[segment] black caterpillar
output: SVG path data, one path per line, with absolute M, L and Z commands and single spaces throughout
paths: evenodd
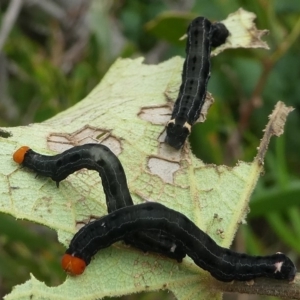
M 60 154 L 52 156 L 41 155 L 35 152 L 27 146 L 23 146 L 16 151 L 13 156 L 14 161 L 34 171 L 39 175 L 49 177 L 56 182 L 57 188 L 60 182 L 76 171 L 85 168 L 99 172 L 102 182 L 104 192 L 106 196 L 106 201 L 108 213 L 112 212 L 126 206 L 130 206 L 134 204 L 128 189 L 126 177 L 124 170 L 119 160 L 109 148 L 100 144 L 84 144 L 86 145 L 77 146 L 67 150 Z M 129 244 L 146 252 L 148 251 L 162 254 L 170 258 L 175 259 L 180 263 L 187 254 L 179 247 L 172 251 L 174 243 L 169 237 L 163 235 L 161 230 L 153 231 L 138 232 L 127 235 L 124 239 L 125 243 Z
M 266 277 L 275 279 L 293 281 L 296 273 L 296 268 L 292 261 L 285 255 L 281 253 L 268 256 L 250 256 L 246 254 L 240 254 L 219 246 L 205 233 L 184 215 L 174 210 L 170 209 L 159 203 L 145 203 L 122 208 L 86 225 L 77 232 L 73 238 L 63 258 L 63 265 L 73 266 L 67 270 L 74 275 L 81 274 L 90 262 L 92 257 L 101 249 L 108 247 L 112 244 L 139 230 L 146 230 L 161 231 L 164 236 L 168 236 L 174 243 L 173 250 L 178 247 L 182 248 L 187 255 L 191 257 L 198 266 L 209 272 L 212 276 L 221 281 L 228 282 L 234 280 L 249 281 L 257 277 Z
M 37 153 L 25 146 L 17 150 L 13 156 L 15 161 L 33 170 L 39 174 L 50 177 L 58 184 L 69 175 L 81 168 L 85 168 L 98 171 L 102 179 L 103 188 L 105 193 L 109 214 L 95 221 L 88 224 L 79 230 L 73 238 L 68 249 L 62 259 L 62 267 L 72 275 L 78 275 L 82 273 L 97 251 L 109 246 L 117 241 L 122 240 L 145 251 L 151 251 L 161 253 L 168 257 L 181 261 L 186 254 L 190 256 L 198 266 L 210 272 L 212 276 L 221 281 L 242 280 L 247 281 L 261 276 L 292 281 L 296 273 L 296 268 L 289 258 L 283 254 L 279 253 L 269 256 L 251 256 L 234 252 L 228 249 L 219 246 L 190 220 L 182 214 L 157 203 L 147 203 L 134 205 L 127 186 L 126 176 L 120 161 L 106 146 L 97 144 L 86 144 L 86 145 L 74 147 L 60 154 L 53 156 L 46 156 Z
M 217 47 L 224 43 L 229 34 L 225 26 L 221 23 L 212 24 L 210 21 L 203 17 L 198 17 L 191 22 L 187 30 L 186 59 L 183 66 L 182 81 L 177 99 L 175 102 L 171 118 L 166 127 L 166 137 L 165 142 L 176 149 L 180 149 L 191 131 L 192 126 L 200 116 L 200 113 L 205 100 L 208 81 L 210 77 L 210 59 L 211 47 Z

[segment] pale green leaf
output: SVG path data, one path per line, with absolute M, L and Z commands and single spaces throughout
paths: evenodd
M 187 143 L 181 151 L 175 151 L 163 143 L 165 123 L 169 120 L 171 108 L 167 99 L 178 92 L 183 58 L 176 57 L 158 65 L 145 65 L 142 58 L 133 60 L 127 59 L 116 61 L 100 84 L 82 101 L 66 111 L 43 123 L 20 127 L 1 129 L 10 132 L 10 137 L 1 137 L 0 204 L 0 211 L 8 213 L 18 218 L 27 219 L 51 227 L 57 231 L 59 241 L 67 246 L 79 226 L 93 218 L 101 216 L 107 213 L 103 191 L 100 178 L 96 172 L 82 170 L 64 180 L 57 189 L 55 183 L 48 178 L 36 178 L 34 173 L 26 169 L 20 169 L 12 160 L 12 153 L 21 145 L 28 145 L 36 151 L 45 154 L 55 154 L 72 146 L 93 142 L 98 142 L 108 145 L 118 156 L 124 167 L 134 202 L 138 203 L 149 200 L 160 202 L 183 213 L 192 220 L 221 246 L 229 247 L 240 223 L 244 222 L 248 209 L 249 198 L 260 175 L 262 156 L 250 163 L 240 162 L 232 168 L 225 166 L 207 165 L 193 155 Z M 137 250 L 118 243 L 107 249 L 99 251 L 83 275 L 76 277 L 68 277 L 64 283 L 57 287 L 47 287 L 32 276 L 29 281 L 16 287 L 5 299 L 100 299 L 106 296 L 119 296 L 138 292 L 165 289 L 171 290 L 178 299 L 221 299 L 221 293 L 212 290 L 209 286 L 215 281 L 209 274 L 198 267 L 187 257 L 181 264 L 154 254 L 147 255 Z
M 258 163 L 247 163 L 241 162 L 233 168 L 224 166 L 208 165 L 194 157 L 188 145 L 180 152 L 173 150 L 159 140 L 164 128 L 165 120 L 156 125 L 144 120 L 145 115 L 166 105 L 165 92 L 173 73 L 183 61 L 181 58 L 174 58 L 157 66 L 142 65 L 142 59 L 130 60 L 119 60 L 114 64 L 101 83 L 88 97 L 70 109 L 43 123 L 8 129 L 13 136 L 1 140 L 3 167 L 1 173 L 1 211 L 46 225 L 57 231 L 59 240 L 67 246 L 76 231 L 76 224 L 88 221 L 92 217 L 107 214 L 104 195 L 98 174 L 91 171 L 82 170 L 64 180 L 57 189 L 55 183 L 48 178 L 35 178 L 35 174 L 25 169 L 20 169 L 12 160 L 12 154 L 20 145 L 30 145 L 34 150 L 43 153 L 61 152 L 69 146 L 95 141 L 110 145 L 113 150 L 118 153 L 127 175 L 129 187 L 136 204 L 147 199 L 157 201 L 184 213 L 202 229 L 214 238 L 219 245 L 229 247 L 239 224 L 243 221 L 248 209 L 248 201 L 260 172 Z M 64 284 L 55 288 L 49 288 L 38 282 L 33 278 L 23 285 L 16 288 L 6 299 L 28 299 L 32 293 L 39 299 L 45 298 L 62 299 L 93 299 L 108 296 L 128 294 L 144 290 L 170 289 L 181 299 L 188 299 L 190 293 L 201 294 L 205 300 L 210 292 L 205 289 L 205 282 L 210 279 L 210 275 L 193 264 L 189 258 L 180 264 L 156 255 L 147 255 L 119 243 L 108 249 L 99 252 L 84 274 L 75 278 L 68 278 Z M 149 168 L 150 161 L 155 158 L 159 161 L 159 168 L 154 164 Z M 154 175 L 157 169 L 166 168 L 165 173 Z M 216 294 L 209 299 L 219 299 L 220 295 Z M 169 169 L 172 176 L 164 177 Z M 167 114 L 160 117 L 168 119 Z

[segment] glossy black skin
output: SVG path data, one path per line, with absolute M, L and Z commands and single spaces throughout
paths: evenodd
M 211 47 L 216 47 L 224 43 L 227 38 L 229 33 L 224 24 L 220 23 L 213 24 L 204 17 L 198 17 L 191 22 L 187 30 L 186 59 L 183 66 L 182 77 L 182 83 L 180 87 L 179 93 L 174 105 L 171 118 L 167 125 L 165 142 L 176 149 L 180 149 L 183 145 L 191 130 L 192 126 L 200 116 L 200 113 L 206 97 L 207 86 L 210 75 L 210 59 Z
M 229 32 L 225 25 L 222 23 L 218 22 L 213 24 L 212 23 L 213 29 L 211 40 L 211 46 L 214 47 L 218 47 L 226 42 L 227 37 L 229 36 Z
M 109 213 L 124 207 L 134 205 L 127 185 L 126 175 L 123 168 L 119 160 L 109 148 L 100 144 L 84 144 L 86 145 L 77 146 L 65 151 L 59 155 L 49 156 L 39 154 L 30 149 L 25 155 L 22 165 L 35 171 L 39 175 L 49 177 L 56 182 L 59 187 L 59 182 L 63 180 L 73 173 L 83 168 L 97 171 L 102 180 L 103 189 L 106 196 L 106 200 L 107 208 Z M 161 254 L 180 262 L 187 255 L 180 247 L 176 247 L 174 252 L 170 251 L 174 244 L 174 241 L 168 237 L 163 235 L 160 230 L 152 231 L 143 230 L 145 231 L 129 234 L 123 239 L 126 243 L 138 248 L 145 252 L 153 252 Z
M 296 268 L 292 261 L 285 255 L 281 253 L 268 256 L 252 256 L 245 254 L 237 253 L 225 248 L 219 246 L 205 233 L 184 215 L 174 210 L 170 209 L 159 203 L 145 203 L 122 208 L 86 225 L 77 232 L 73 238 L 66 253 L 82 259 L 89 265 L 91 259 L 98 251 L 111 245 L 116 242 L 124 239 L 128 235 L 137 231 L 150 230 L 156 231 L 160 230 L 164 235 L 168 237 L 189 256 L 191 257 L 198 266 L 211 273 L 212 276 L 221 281 L 228 282 L 233 280 L 248 281 L 258 277 L 266 277 L 275 279 L 292 281 L 295 277 L 296 273 Z
M 186 120 L 178 117 L 174 121 L 176 122 L 172 122 L 168 123 L 166 130 L 166 135 L 165 142 L 177 150 L 179 150 L 183 145 L 188 136 L 189 136 L 190 132 L 189 128 L 185 127 L 184 124 L 186 124 Z

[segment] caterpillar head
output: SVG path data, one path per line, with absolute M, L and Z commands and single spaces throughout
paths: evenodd
M 230 33 L 229 32 L 225 25 L 219 22 L 215 23 L 214 22 L 212 29 L 211 42 L 211 46 L 214 47 L 218 47 L 223 44 L 224 44 L 226 40 Z
M 18 150 L 14 152 L 13 157 L 13 159 L 16 163 L 21 164 L 24 162 L 25 156 L 30 149 L 30 148 L 26 146 L 22 146 L 22 147 L 18 149 Z
M 166 134 L 165 142 L 171 146 L 176 149 L 180 149 L 184 143 L 191 131 L 191 125 L 189 124 L 185 121 L 174 119 L 173 119 L 169 121 L 167 125 L 166 130 L 167 136 Z
M 66 252 L 62 258 L 61 263 L 62 267 L 66 273 L 67 272 L 70 275 L 74 276 L 79 275 L 83 273 L 85 269 L 87 264 L 86 263 L 83 259 L 67 253 Z
M 275 267 L 274 278 L 277 279 L 285 279 L 289 281 L 293 281 L 295 277 L 297 271 L 295 266 L 293 262 L 285 255 L 281 253 L 276 253 L 274 256 L 276 257 L 274 265 Z

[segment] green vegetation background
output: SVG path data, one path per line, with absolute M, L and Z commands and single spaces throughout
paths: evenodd
M 112 63 L 119 57 L 132 57 L 145 56 L 145 63 L 155 64 L 176 55 L 184 56 L 185 42 L 177 41 L 185 32 L 188 22 L 197 15 L 202 15 L 211 20 L 222 20 L 240 7 L 257 14 L 256 24 L 259 29 L 270 29 L 270 34 L 265 39 L 270 47 L 270 51 L 251 49 L 228 50 L 212 60 L 212 70 L 208 90 L 214 94 L 215 102 L 204 124 L 196 125 L 191 136 L 192 147 L 196 155 L 207 163 L 234 165 L 238 160 L 251 161 L 255 155 L 263 129 L 276 102 L 280 99 L 296 110 L 289 115 L 283 136 L 272 141 L 265 162 L 265 171 L 251 199 L 248 224 L 241 227 L 232 246 L 238 251 L 263 255 L 279 251 L 287 253 L 299 266 L 300 248 L 300 158 L 299 154 L 300 146 L 300 55 L 300 1 L 292 0 L 255 0 L 223 0 L 201 1 L 183 0 L 171 1 L 145 0 L 95 1 L 74 1 L 73 6 L 63 1 L 48 1 L 57 11 L 49 10 L 41 4 L 24 4 L 0 54 L 0 126 L 17 126 L 45 120 L 81 100 L 98 84 Z M 66 276 L 60 268 L 60 259 L 64 249 L 56 240 L 56 234 L 46 228 L 2 214 L 0 218 L 0 297 L 9 292 L 13 286 L 28 280 L 30 272 L 51 286 L 60 284 Z M 172 299 L 171 293 L 163 292 L 129 296 L 123 299 Z M 5 17 L 10 1 L 0 0 L 0 24 L 4 25 Z M 272 299 L 258 296 L 250 299 Z M 232 294 L 226 299 L 237 299 Z

